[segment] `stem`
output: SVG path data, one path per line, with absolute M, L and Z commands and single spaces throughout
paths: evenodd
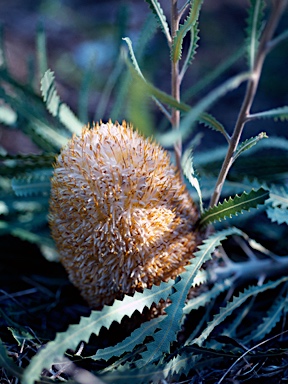
M 250 110 L 253 103 L 258 86 L 264 61 L 269 50 L 269 43 L 273 35 L 285 6 L 286 6 L 287 0 L 278 0 L 273 3 L 273 8 L 270 17 L 261 37 L 258 50 L 251 73 L 251 76 L 248 82 L 244 99 L 236 123 L 233 134 L 231 138 L 227 153 L 217 180 L 214 192 L 211 198 L 210 205 L 212 207 L 218 203 L 225 180 L 232 165 L 234 160 L 233 156 L 236 150 L 240 140 L 247 117 L 250 115 Z
M 171 91 L 172 95 L 176 100 L 180 102 L 180 88 L 181 82 L 179 74 L 179 61 L 173 62 L 175 61 L 171 60 Z M 178 0 L 171 0 L 171 31 L 172 39 L 174 38 L 179 28 L 179 19 L 180 21 L 177 5 Z M 181 164 L 182 146 L 182 142 L 180 138 L 174 145 L 175 157 L 176 165 L 179 172 L 181 172 Z M 171 120 L 172 127 L 176 130 L 178 130 L 180 125 L 180 111 L 174 108 L 172 109 Z

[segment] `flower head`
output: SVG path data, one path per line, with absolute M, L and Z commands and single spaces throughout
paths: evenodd
M 98 124 L 91 129 L 84 127 L 81 137 L 74 136 L 60 154 L 55 164 L 51 195 L 49 219 L 51 230 L 60 254 L 61 261 L 66 269 L 73 284 L 79 288 L 82 295 L 93 308 L 113 302 L 114 298 L 121 298 L 125 292 L 129 294 L 177 276 L 189 262 L 197 245 L 198 237 L 194 227 L 198 217 L 197 209 L 170 161 L 168 153 L 156 144 L 140 135 L 124 122 L 120 125 L 110 122 Z

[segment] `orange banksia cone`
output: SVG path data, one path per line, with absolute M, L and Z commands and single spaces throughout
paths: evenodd
M 95 308 L 112 303 L 115 298 L 122 298 L 124 293 L 130 294 L 177 276 L 192 257 L 198 242 L 198 236 L 195 226 L 198 216 L 197 208 L 170 161 L 168 153 L 152 141 L 143 137 L 124 122 L 120 125 L 110 122 L 98 124 L 91 129 L 84 127 L 81 137 L 74 136 L 61 152 L 56 161 L 52 183 L 49 220 L 52 234 L 60 254 L 60 259 L 66 269 L 73 284 L 77 287 L 90 306 Z

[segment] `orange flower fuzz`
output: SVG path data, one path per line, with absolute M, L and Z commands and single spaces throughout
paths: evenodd
M 80 291 L 85 300 L 94 308 L 113 303 L 115 298 L 121 299 L 124 294 L 132 294 L 145 288 L 177 276 L 189 262 L 198 243 L 198 236 L 194 226 L 198 218 L 197 209 L 170 160 L 168 153 L 152 141 L 141 136 L 125 123 L 119 124 L 110 121 L 106 124 L 102 123 L 89 128 L 83 128 L 81 137 L 74 136 L 60 154 L 54 166 L 51 194 L 49 220 L 52 234 L 60 254 L 60 259 L 68 273 L 71 281 Z

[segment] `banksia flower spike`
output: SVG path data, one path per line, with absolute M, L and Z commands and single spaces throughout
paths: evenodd
M 192 257 L 198 242 L 198 236 L 195 226 L 198 216 L 197 209 L 170 160 L 168 153 L 156 144 L 140 135 L 124 122 L 120 125 L 110 122 L 98 124 L 91 129 L 84 127 L 81 137 L 74 136 L 60 154 L 56 162 L 52 182 L 49 220 L 52 233 L 59 251 L 61 261 L 66 269 L 73 284 L 80 289 L 82 295 L 93 308 L 112 303 L 115 298 L 122 298 L 124 293 L 130 294 L 177 276 Z

